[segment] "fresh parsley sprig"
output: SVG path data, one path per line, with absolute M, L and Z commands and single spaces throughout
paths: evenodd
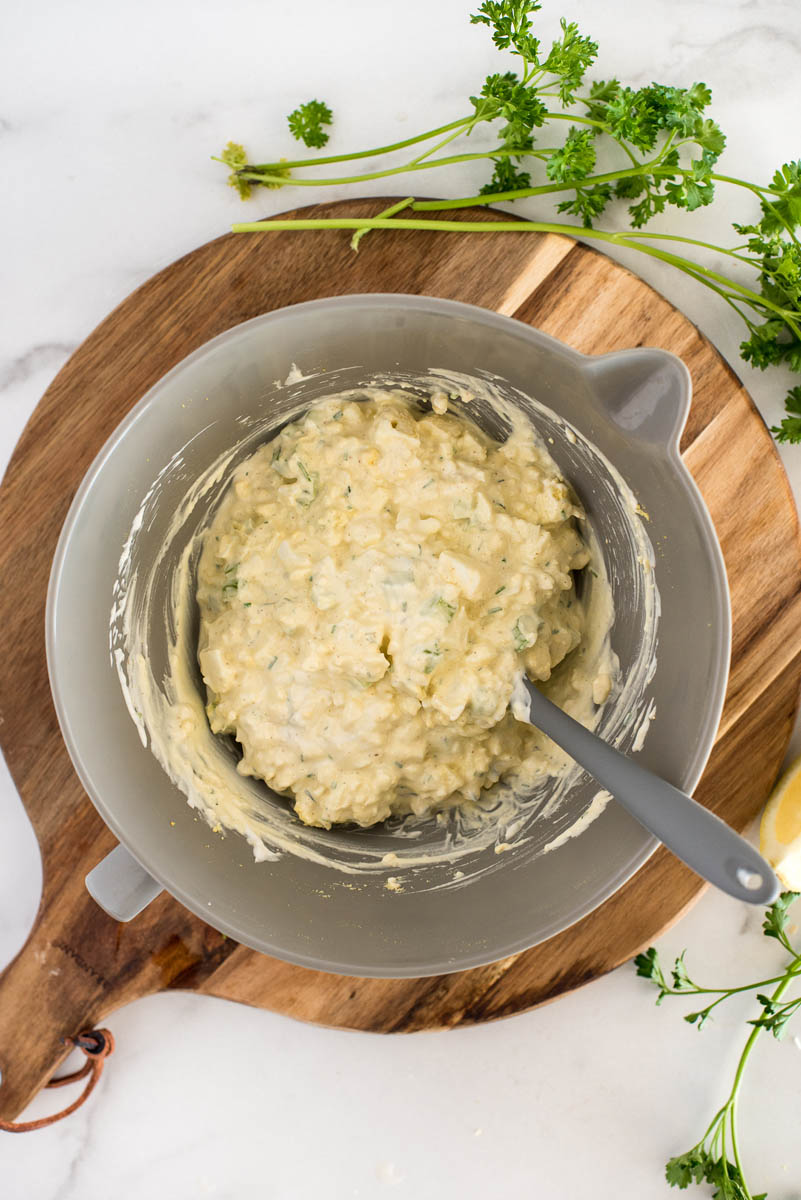
M 290 179 L 289 165 L 283 159 L 271 165 L 269 175 L 263 172 L 254 179 L 245 150 L 241 144 L 229 141 L 219 156 L 212 156 L 214 161 L 218 161 L 230 168 L 228 184 L 239 192 L 241 199 L 246 200 L 251 197 L 254 185 L 264 186 L 273 189 L 284 186 Z M 333 115 L 329 107 L 323 102 L 312 100 L 300 105 L 287 116 L 288 127 L 293 136 L 311 148 L 325 146 L 330 137 L 323 127 L 332 123 Z
M 717 293 L 745 323 L 747 335 L 740 348 L 744 359 L 759 369 L 781 365 L 801 374 L 801 160 L 784 164 L 766 186 L 719 173 L 715 168 L 725 145 L 725 135 L 707 114 L 712 93 L 701 81 L 687 88 L 655 83 L 634 89 L 614 79 L 589 82 L 586 75 L 598 56 L 598 43 L 563 18 L 559 36 L 547 45 L 537 36 L 531 19 L 542 7 L 540 0 L 483 0 L 470 22 L 488 27 L 496 49 L 512 55 L 516 69 L 489 74 L 461 118 L 402 141 L 351 154 L 252 164 L 239 144 L 229 143 L 221 158 L 231 169 L 229 181 L 246 199 L 257 186 L 321 187 L 354 184 L 483 160 L 491 164 L 493 174 L 477 194 L 440 201 L 406 198 L 375 218 L 249 222 L 235 224 L 235 232 L 344 228 L 354 230 L 353 246 L 370 230 L 411 229 L 465 232 L 554 232 L 623 246 L 662 260 Z M 741 188 L 760 204 L 761 218 L 755 223 L 734 225 L 740 241 L 735 246 L 717 246 L 692 238 L 643 230 L 653 217 L 673 207 L 690 213 L 712 203 L 719 184 Z M 415 214 L 552 196 L 557 217 L 523 222 L 463 222 Z M 320 101 L 309 101 L 289 117 L 292 133 L 316 148 L 326 144 L 330 110 Z M 801 388 L 791 388 L 785 398 L 786 416 L 773 431 L 779 441 L 801 442 Z M 630 229 L 620 233 L 596 228 L 596 222 L 608 207 L 625 202 Z M 487 124 L 497 133 L 497 144 L 482 152 L 451 145 Z M 304 174 L 309 167 L 342 163 L 362 163 L 357 173 L 321 178 Z M 364 170 L 363 160 L 412 149 L 412 157 L 379 170 Z M 702 260 L 709 251 L 730 259 L 735 277 L 714 270 Z M 595 169 L 601 149 L 613 161 L 609 171 Z M 558 221 L 558 213 L 576 219 L 576 224 Z M 692 249 L 680 255 L 670 243 Z
M 771 978 L 732 988 L 709 988 L 698 985 L 689 976 L 682 953 L 675 961 L 668 976 L 662 965 L 657 951 L 652 947 L 634 959 L 637 975 L 649 980 L 658 988 L 657 1005 L 667 996 L 712 995 L 718 997 L 700 1011 L 687 1014 L 684 1019 L 701 1029 L 716 1006 L 734 995 L 776 985 L 770 995 L 757 991 L 756 999 L 761 1007 L 761 1015 L 748 1022 L 752 1029 L 739 1060 L 730 1093 L 713 1118 L 700 1140 L 686 1152 L 670 1159 L 666 1165 L 666 1180 L 670 1184 L 684 1190 L 693 1183 L 714 1185 L 715 1200 L 766 1200 L 766 1193 L 756 1195 L 751 1192 L 744 1172 L 738 1140 L 737 1107 L 745 1066 L 761 1031 L 768 1030 L 778 1039 L 782 1038 L 792 1017 L 801 1007 L 801 996 L 784 1001 L 787 990 L 801 977 L 801 952 L 791 942 L 788 931 L 790 908 L 799 897 L 799 893 L 785 891 L 767 911 L 763 926 L 765 936 L 776 939 L 790 958 L 783 972 Z
M 287 118 L 290 131 L 295 138 L 311 148 L 320 148 L 327 144 L 330 135 L 323 128 L 332 123 L 333 117 L 331 109 L 323 102 L 313 99 L 298 106 Z

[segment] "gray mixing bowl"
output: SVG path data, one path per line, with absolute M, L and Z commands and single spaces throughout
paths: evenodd
M 128 710 L 118 676 L 131 670 L 120 628 L 109 630 L 112 602 L 119 627 L 120 597 L 136 576 L 151 578 L 140 620 L 150 630 L 150 667 L 158 681 L 165 668 L 168 636 L 163 617 L 176 562 L 225 488 L 223 476 L 174 521 L 193 481 L 233 445 L 235 462 L 320 395 L 363 385 L 378 375 L 413 383 L 439 369 L 481 377 L 529 415 L 584 504 L 611 581 L 616 611 L 611 643 L 635 692 L 617 691 L 603 712 L 599 732 L 625 750 L 640 749 L 634 713 L 657 712 L 638 759 L 687 792 L 696 785 L 713 743 L 727 682 L 730 624 L 725 569 L 710 518 L 677 449 L 690 401 L 690 377 L 679 359 L 653 348 L 588 358 L 522 323 L 468 305 L 416 296 L 368 295 L 317 301 L 263 315 L 220 335 L 178 365 L 131 411 L 99 454 L 72 503 L 55 557 L 47 609 L 47 650 L 52 689 L 65 741 L 82 784 L 122 845 L 89 876 L 89 888 L 107 910 L 126 920 L 163 886 L 203 920 L 260 951 L 311 967 L 354 975 L 415 976 L 467 968 L 518 952 L 559 932 L 595 908 L 632 875 L 653 851 L 656 842 L 614 802 L 582 833 L 544 854 L 543 849 L 587 810 L 598 787 L 577 769 L 561 807 L 548 811 L 548 784 L 523 804 L 523 818 L 488 839 L 464 840 L 453 823 L 430 821 L 412 832 L 392 824 L 373 830 L 305 831 L 285 801 L 255 782 L 241 781 L 282 830 L 303 840 L 310 853 L 257 862 L 241 835 L 212 833 L 150 751 Z M 631 538 L 631 520 L 615 470 L 628 482 L 645 514 L 654 565 Z M 652 660 L 654 576 L 662 599 L 655 672 L 643 666 Z M 490 408 L 480 406 L 472 415 L 496 433 L 504 432 Z M 461 850 L 458 862 L 446 862 L 449 845 Z

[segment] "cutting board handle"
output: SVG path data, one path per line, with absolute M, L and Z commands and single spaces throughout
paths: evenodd
M 19 954 L 0 975 L 0 1119 L 14 1121 L 46 1083 L 73 1048 L 68 1040 L 98 1024 L 100 1015 L 120 1005 L 119 982 L 104 975 L 102 946 L 114 945 L 116 923 L 100 911 L 88 894 L 81 888 L 86 903 L 68 914 L 66 921 L 64 907 L 52 899 L 41 907 L 38 921 Z M 53 1109 L 64 1106 L 55 1101 Z

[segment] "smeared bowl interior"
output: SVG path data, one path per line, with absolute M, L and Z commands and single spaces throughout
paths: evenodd
M 542 854 L 582 830 L 603 811 L 605 799 L 573 763 L 523 792 L 499 782 L 474 803 L 433 816 L 394 818 L 373 828 L 314 829 L 300 823 L 285 798 L 235 771 L 239 755 L 233 739 L 212 735 L 204 709 L 206 697 L 197 662 L 198 613 L 195 600 L 197 567 L 203 535 L 224 494 L 235 466 L 318 399 L 336 392 L 357 400 L 368 387 L 399 387 L 424 406 L 433 392 L 449 391 L 452 411 L 462 411 L 495 438 L 503 439 L 521 417 L 530 422 L 589 512 L 582 531 L 591 554 L 591 571 L 582 572 L 579 584 L 589 616 L 587 646 L 591 662 L 608 664 L 614 683 L 608 700 L 596 713 L 581 714 L 607 741 L 625 750 L 641 747 L 654 713 L 647 689 L 655 671 L 659 605 L 653 553 L 637 503 L 627 484 L 594 445 L 544 406 L 501 380 L 435 369 L 424 375 L 395 371 L 354 378 L 354 370 L 289 375 L 254 411 L 243 411 L 237 419 L 238 439 L 202 466 L 206 429 L 194 434 L 163 467 L 141 503 L 119 563 L 110 628 L 111 651 L 129 711 L 143 741 L 218 837 L 232 832 L 246 838 L 259 861 L 295 856 L 354 875 L 404 871 L 406 885 L 421 889 L 462 886 L 478 874 L 499 870 L 507 854 L 525 848 L 526 858 Z M 154 528 L 161 530 L 158 551 L 152 554 Z M 620 671 L 618 643 L 621 639 L 626 670 Z M 592 479 L 590 495 L 580 482 Z

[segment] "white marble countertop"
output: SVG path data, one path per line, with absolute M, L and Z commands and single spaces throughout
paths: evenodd
M 266 1013 L 192 995 L 158 996 L 133 1005 L 109 1019 L 118 1047 L 96 1094 L 78 1114 L 52 1129 L 15 1138 L 0 1135 L 0 1193 L 7 1200 L 132 1200 L 143 1192 L 183 1200 L 201 1196 L 278 1198 L 414 1196 L 416 1200 L 518 1195 L 655 1200 L 668 1194 L 662 1173 L 664 1160 L 695 1142 L 725 1094 L 745 1035 L 745 1010 L 735 1005 L 701 1035 L 681 1020 L 682 1001 L 655 1008 L 649 988 L 626 967 L 553 1005 L 494 1025 L 439 1034 L 382 1037 L 325 1031 Z M 5 301 L 0 333 L 0 462 L 2 466 L 44 389 L 72 351 L 111 308 L 152 273 L 249 212 L 268 214 L 302 200 L 269 192 L 245 209 L 209 158 L 230 138 L 282 155 L 293 151 L 283 118 L 296 103 L 318 95 L 336 110 L 331 153 L 387 141 L 454 118 L 488 71 L 499 69 L 486 31 L 468 25 L 469 0 L 409 0 L 400 8 L 383 0 L 307 0 L 303 8 L 270 0 L 149 0 L 66 4 L 7 5 L 0 59 L 0 135 L 7 183 L 0 196 Z M 598 75 L 686 83 L 702 78 L 714 89 L 714 114 L 730 137 L 723 170 L 760 180 L 801 151 L 797 121 L 801 84 L 801 10 L 796 0 L 661 0 L 548 3 L 544 23 L 550 32 L 562 10 L 602 43 Z M 801 1196 L 801 1041 L 764 1039 L 751 1063 L 743 1108 L 744 1145 L 751 1180 L 772 1199 Z M 706 977 L 740 982 L 779 960 L 759 933 L 760 914 L 709 892 L 659 944 L 668 956 L 687 946 Z M 0 967 L 11 959 L 26 938 L 38 902 L 41 874 L 35 841 L 8 774 L 0 763 Z M 738 368 L 769 423 L 779 416 L 783 380 L 749 371 L 738 359 L 739 328 L 707 291 L 645 259 L 632 265 L 694 319 Z M 696 215 L 693 235 L 724 239 L 730 220 L 749 218 L 747 199 L 722 191 L 712 211 Z M 456 193 L 481 177 L 468 169 L 462 177 L 437 178 L 430 191 Z M 782 452 L 797 498 L 801 493 L 801 448 Z M 53 1108 L 49 1097 L 34 1101 L 31 1117 Z

